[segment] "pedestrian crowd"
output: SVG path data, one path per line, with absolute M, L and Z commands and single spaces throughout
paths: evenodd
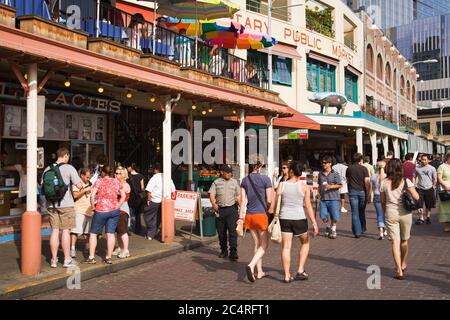
M 114 168 L 108 163 L 107 155 L 99 155 L 96 160 L 97 164 L 94 168 L 81 168 L 77 171 L 69 162 L 70 158 L 69 149 L 60 147 L 57 152 L 57 161 L 45 169 L 42 177 L 41 186 L 47 202 L 51 231 L 50 242 L 51 259 L 50 264 L 52 268 L 58 267 L 58 251 L 61 244 L 64 256 L 63 267 L 67 268 L 78 264 L 76 245 L 79 238 L 83 238 L 85 243 L 84 253 L 86 257 L 84 263 L 93 264 L 97 263 L 95 256 L 97 249 L 98 239 L 106 234 L 106 250 L 103 261 L 107 264 L 112 264 L 112 256 L 122 259 L 130 257 L 129 244 L 129 237 L 131 229 L 131 216 L 134 218 L 134 232 L 139 235 L 142 231 L 141 216 L 145 222 L 146 227 L 145 238 L 151 241 L 158 236 L 161 223 L 162 179 L 162 169 L 159 163 L 153 164 L 153 175 L 144 189 L 144 176 L 137 172 L 136 164 L 130 164 L 125 167 L 119 165 Z M 171 183 L 171 191 L 175 192 L 175 186 Z
M 408 247 L 413 221 L 413 213 L 417 212 L 416 225 L 431 224 L 431 211 L 436 205 L 436 197 L 439 196 L 439 221 L 444 224 L 444 232 L 450 232 L 450 181 L 450 152 L 446 157 L 444 163 L 440 163 L 439 158 L 424 154 L 417 155 L 407 154 L 404 162 L 394 157 L 393 152 L 388 151 L 385 158 L 377 160 L 375 167 L 370 163 L 370 158 L 358 153 L 354 154 L 351 165 L 346 165 L 341 157 L 321 156 L 322 169 L 318 176 L 318 199 L 320 203 L 319 216 L 325 227 L 325 236 L 331 239 L 337 239 L 340 215 L 347 212 L 345 201 L 347 196 L 351 209 L 352 232 L 355 239 L 359 239 L 367 232 L 366 215 L 366 206 L 373 203 L 376 213 L 376 219 L 379 241 L 388 238 L 391 242 L 395 271 L 394 278 L 404 280 L 407 267 Z M 232 262 L 238 260 L 237 247 L 237 232 L 241 229 L 248 230 L 254 242 L 254 255 L 245 270 L 250 283 L 267 276 L 262 267 L 263 256 L 267 252 L 271 238 L 269 226 L 274 218 L 278 219 L 281 231 L 281 262 L 284 272 L 284 283 L 290 283 L 295 280 L 307 280 L 310 275 L 304 270 L 310 248 L 310 238 L 308 234 L 308 220 L 312 224 L 314 237 L 319 233 L 311 198 L 312 188 L 301 181 L 303 165 L 295 161 L 282 162 L 280 175 L 276 174 L 273 180 L 260 172 L 264 166 L 259 160 L 249 166 L 249 174 L 243 178 L 239 188 L 239 182 L 232 178 L 230 166 L 224 165 L 221 170 L 222 176 L 213 183 L 209 192 L 211 202 L 216 212 L 217 228 L 221 251 L 218 257 L 223 258 L 229 257 Z M 294 276 L 290 273 L 292 238 L 298 238 L 300 243 L 298 267 Z

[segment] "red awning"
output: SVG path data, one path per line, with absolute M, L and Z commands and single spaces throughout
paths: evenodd
M 296 48 L 296 47 L 291 46 L 279 43 L 272 47 L 272 54 L 289 58 L 294 59 L 300 60 L 302 59 Z M 263 49 L 258 50 L 262 52 L 268 53 L 268 48 Z
M 276 118 L 274 121 L 274 126 L 298 129 L 303 129 L 320 130 L 320 124 L 316 122 L 308 117 L 292 108 L 288 107 L 289 112 L 293 113 L 293 117 L 281 118 Z M 245 123 L 262 124 L 266 124 L 266 119 L 262 116 L 250 116 L 245 118 Z M 238 117 L 234 116 L 230 117 L 226 117 L 223 119 L 233 121 L 238 121 Z

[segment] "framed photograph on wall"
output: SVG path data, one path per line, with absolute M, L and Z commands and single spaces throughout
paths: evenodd
M 97 117 L 97 130 L 103 130 L 104 128 L 104 118 L 102 117 Z
M 73 122 L 72 115 L 68 114 L 67 113 L 65 117 L 66 119 L 66 129 L 72 129 L 73 125 Z
M 95 135 L 95 141 L 103 141 L 103 132 L 96 132 Z
M 91 131 L 86 129 L 84 131 L 83 129 L 82 140 L 91 140 Z
M 92 126 L 92 120 L 90 119 L 84 118 L 83 121 L 83 127 L 86 128 L 91 128 Z
M 75 140 L 79 139 L 78 134 L 78 130 L 69 130 L 68 138 L 70 139 L 74 139 Z

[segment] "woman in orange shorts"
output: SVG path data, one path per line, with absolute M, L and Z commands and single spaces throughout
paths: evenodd
M 263 271 L 262 266 L 262 258 L 266 251 L 269 243 L 269 235 L 267 230 L 269 222 L 268 214 L 274 215 L 271 209 L 273 194 L 273 190 L 271 180 L 266 176 L 261 174 L 262 163 L 258 160 L 257 163 L 249 165 L 249 170 L 250 174 L 242 180 L 241 189 L 242 204 L 246 202 L 246 206 L 242 205 L 240 210 L 240 223 L 244 222 L 244 228 L 250 230 L 255 245 L 254 250 L 255 253 L 251 261 L 246 267 L 246 271 L 249 281 L 253 282 L 257 279 L 261 279 L 266 275 Z M 257 272 L 255 278 L 255 267 Z M 247 210 L 244 212 L 245 206 Z

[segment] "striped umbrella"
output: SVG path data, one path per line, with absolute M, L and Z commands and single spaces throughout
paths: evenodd
M 244 32 L 244 26 L 228 18 L 225 18 L 213 20 L 205 20 L 197 21 L 193 19 L 177 19 L 169 18 L 168 21 L 164 22 L 164 25 L 169 29 L 179 33 L 182 30 L 186 30 L 186 36 L 199 36 L 204 35 L 208 39 L 213 39 L 218 37 L 225 32 L 227 32 L 235 36 L 235 34 Z
M 159 0 L 158 13 L 181 19 L 186 19 L 209 20 L 223 18 L 230 18 L 241 8 L 225 0 Z
M 241 49 L 259 49 L 271 47 L 277 44 L 277 40 L 273 37 L 266 34 L 259 33 L 251 29 L 246 28 L 244 33 L 238 35 L 237 39 L 236 48 Z

